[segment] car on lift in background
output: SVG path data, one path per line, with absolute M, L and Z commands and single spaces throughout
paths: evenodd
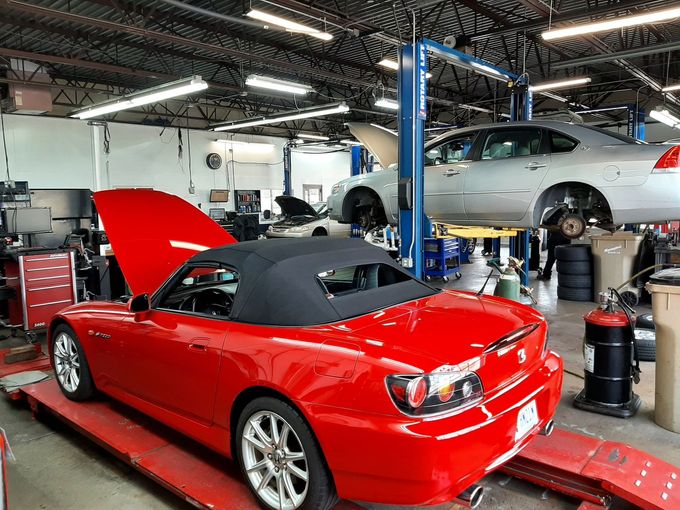
M 281 209 L 284 218 L 270 225 L 266 233 L 266 238 L 297 238 L 317 236 L 336 236 L 349 237 L 350 226 L 338 222 L 329 218 L 327 204 L 326 202 L 319 202 L 312 205 L 298 198 L 292 196 L 282 195 L 274 199 Z
M 648 144 L 618 133 L 587 125 L 553 121 L 526 121 L 475 126 L 450 131 L 425 144 L 424 203 L 426 214 L 435 220 L 462 225 L 558 229 L 568 238 L 579 238 L 590 225 L 611 230 L 624 223 L 656 223 L 680 218 L 680 147 L 661 144 Z M 384 130 L 362 124 L 350 124 L 350 130 L 380 161 L 386 170 L 351 177 L 333 185 L 328 202 L 331 219 L 345 223 L 357 223 L 365 227 L 398 223 L 397 182 L 398 137 Z
M 564 363 L 547 345 L 548 323 L 537 310 L 503 298 L 432 288 L 395 263 L 385 251 L 358 239 L 318 238 L 236 242 L 230 235 L 197 208 L 179 198 L 153 190 L 129 189 L 95 192 L 94 199 L 121 268 L 134 295 L 128 302 L 87 301 L 65 308 L 49 324 L 48 345 L 57 381 L 66 398 L 80 401 L 92 397 L 97 389 L 236 461 L 248 486 L 266 510 L 330 509 L 339 498 L 395 505 L 439 504 L 455 499 L 473 509 L 483 494 L 477 481 L 518 454 L 538 433 L 550 434 L 561 393 Z M 154 229 L 130 228 L 154 219 Z

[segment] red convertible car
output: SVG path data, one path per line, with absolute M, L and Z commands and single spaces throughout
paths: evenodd
M 561 394 L 562 360 L 547 348 L 547 326 L 543 317 L 532 309 L 504 299 L 433 289 L 394 263 L 386 253 L 360 240 L 319 238 L 237 242 L 205 214 L 177 197 L 150 190 L 118 190 L 95 193 L 95 202 L 134 297 L 125 302 L 83 302 L 62 310 L 50 323 L 49 343 L 56 376 L 63 393 L 72 400 L 86 400 L 97 390 L 131 406 L 237 461 L 248 485 L 265 509 L 330 509 L 339 498 L 398 505 L 428 505 L 456 499 L 474 507 L 482 495 L 475 482 L 511 458 L 538 433 L 549 429 Z

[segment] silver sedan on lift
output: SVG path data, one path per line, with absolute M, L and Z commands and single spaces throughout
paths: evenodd
M 448 132 L 425 144 L 425 213 L 434 220 L 463 225 L 529 228 L 541 226 L 559 230 L 568 238 L 579 238 L 589 225 L 611 230 L 624 223 L 654 223 L 680 219 L 680 146 L 648 144 L 618 133 L 587 125 L 553 121 L 528 121 L 474 126 Z M 333 185 L 328 203 L 331 218 L 343 223 L 357 223 L 366 227 L 398 223 L 397 180 L 398 137 L 390 132 L 365 124 L 350 124 L 351 131 L 380 161 L 385 170 L 351 177 Z

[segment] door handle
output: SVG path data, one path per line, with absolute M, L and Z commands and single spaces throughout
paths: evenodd
M 532 162 L 524 167 L 532 171 L 540 168 L 543 168 L 547 166 L 547 164 L 543 164 L 538 162 Z
M 200 351 L 204 352 L 207 351 L 207 347 L 209 344 L 209 339 L 198 338 L 191 341 L 189 345 L 189 349 L 192 350 Z
M 443 175 L 448 177 L 451 176 L 460 175 L 461 172 L 458 170 L 447 170 L 443 172 Z

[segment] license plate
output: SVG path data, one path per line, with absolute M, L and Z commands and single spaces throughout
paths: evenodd
M 517 419 L 517 426 L 515 436 L 516 441 L 522 438 L 532 430 L 539 422 L 537 409 L 535 400 L 533 400 L 528 404 L 526 405 L 519 411 Z

